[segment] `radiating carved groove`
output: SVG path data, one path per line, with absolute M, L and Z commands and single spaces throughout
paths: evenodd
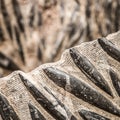
M 7 99 L 1 94 L 0 95 L 0 113 L 3 120 L 20 120 L 18 116 L 12 107 L 9 103 Z
M 120 97 L 120 79 L 117 74 L 118 73 L 114 73 L 116 72 L 111 69 L 109 69 L 109 72 L 113 85 L 117 92 Z
M 53 94 L 47 87 L 44 87 L 46 91 L 47 89 L 48 93 L 50 93 L 56 100 L 61 107 L 64 108 L 64 109 L 66 112 L 69 117 L 70 115 L 70 120 L 77 120 L 75 116 L 73 115 L 72 114 L 70 111 L 59 99 L 54 95 Z
M 99 38 L 98 41 L 100 45 L 107 54 L 115 59 L 119 62 L 120 62 L 120 49 L 119 49 L 113 44 L 108 40 L 105 38 Z
M 30 103 L 28 104 L 31 116 L 32 120 L 46 120 L 44 116 L 41 114 L 39 110 Z
M 37 15 L 38 13 L 38 21 L 37 25 L 40 26 L 42 25 L 42 16 L 40 11 L 38 11 Z
M 29 26 L 32 27 L 33 27 L 35 15 L 35 8 L 34 5 L 31 9 L 31 12 L 29 18 Z
M 64 120 L 67 118 L 65 116 L 60 113 L 60 112 L 56 110 L 55 106 L 42 94 L 30 81 L 23 76 L 24 75 L 19 74 L 20 77 L 22 81 L 28 90 L 38 102 L 49 114 L 50 112 L 50 116 L 51 114 L 55 119 L 60 120 Z
M 4 20 L 6 28 L 6 30 L 7 30 L 10 37 L 12 40 L 12 29 L 10 19 L 10 17 L 7 11 L 5 3 L 5 0 L 1 0 L 0 3 L 1 1 L 0 6 L 1 8 L 0 9 L 2 13 Z
M 24 30 L 23 18 L 20 8 L 19 4 L 17 0 L 12 0 L 12 4 L 15 16 L 17 20 L 19 27 L 22 33 L 23 31 L 24 33 L 25 28 Z
M 13 70 L 19 70 L 20 69 L 12 60 L 7 57 L 2 53 L 0 51 L 0 66 L 4 68 L 4 69 Z
M 42 52 L 40 47 L 38 45 L 37 56 L 38 60 L 41 61 L 43 56 Z
M 98 114 L 94 112 L 88 111 L 83 109 L 79 111 L 80 116 L 85 120 L 111 120 L 107 118 Z
M 1 22 L 0 25 L 0 42 L 4 40 L 4 36 L 3 31 L 1 26 Z
M 17 27 L 16 26 L 14 27 L 16 38 L 16 39 L 19 49 L 19 53 L 23 62 L 24 64 L 25 62 L 25 61 L 23 49 L 20 38 L 20 34 Z
M 109 100 L 97 91 L 90 86 L 88 84 L 84 83 L 76 78 L 64 72 L 52 67 L 48 67 L 43 69 L 47 76 L 56 84 L 74 95 L 79 98 L 93 105 L 106 111 L 116 115 L 119 116 L 120 116 L 120 109 L 116 108 L 110 100 Z M 65 89 L 68 88 L 70 89 Z
M 112 96 L 112 93 L 110 87 L 109 87 L 107 82 L 106 81 L 103 77 L 97 70 L 89 60 L 79 52 L 75 49 L 73 48 L 71 48 L 70 51 L 69 51 L 72 58 L 77 67 L 91 80 L 94 84 L 106 92 L 110 95 Z

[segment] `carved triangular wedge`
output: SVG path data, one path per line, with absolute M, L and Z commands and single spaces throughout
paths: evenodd
M 120 64 L 119 60 L 120 56 L 119 57 L 120 45 L 120 31 L 110 35 L 105 38 L 101 38 L 97 40 L 90 42 L 86 42 L 81 44 L 77 46 L 66 50 L 62 55 L 61 59 L 57 62 L 53 63 L 49 63 L 42 65 L 29 73 L 25 73 L 21 71 L 16 71 L 6 77 L 0 79 L 0 113 L 1 117 L 0 120 L 18 120 L 16 119 L 25 120 L 95 120 L 119 120 L 120 118 Z

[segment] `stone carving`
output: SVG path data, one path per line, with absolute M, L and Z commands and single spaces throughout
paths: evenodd
M 44 64 L 40 66 L 34 70 L 28 73 L 25 73 L 21 71 L 16 71 L 6 77 L 0 78 L 0 110 L 1 120 L 53 120 L 98 120 L 119 120 L 120 118 L 120 58 L 120 31 L 109 35 L 105 38 L 100 38 L 96 40 L 90 42 L 86 42 L 72 48 L 65 50 L 61 57 L 61 59 L 57 62 Z

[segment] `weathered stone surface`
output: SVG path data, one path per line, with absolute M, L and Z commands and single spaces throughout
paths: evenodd
M 61 58 L 58 62 L 52 63 L 48 63 L 40 66 L 34 70 L 28 73 L 25 73 L 21 71 L 16 71 L 6 77 L 0 78 L 0 103 L 1 109 L 0 107 L 1 120 L 7 120 L 4 118 L 7 114 L 7 119 L 33 120 L 55 120 L 53 119 L 60 120 L 89 120 L 93 119 L 100 120 L 120 120 L 120 100 L 119 93 L 120 85 L 119 87 L 120 79 L 120 65 L 119 59 L 120 43 L 120 30 L 119 32 L 109 35 L 105 39 L 101 38 L 90 42 L 86 42 L 72 48 L 68 49 L 62 54 Z M 99 39 L 103 39 L 102 43 L 107 43 L 102 46 Z M 114 56 L 110 55 L 114 52 Z M 112 51 L 112 53 L 109 52 Z M 8 113 L 5 112 L 8 111 Z

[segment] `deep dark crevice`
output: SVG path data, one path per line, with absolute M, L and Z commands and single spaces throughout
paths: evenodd
M 18 48 L 19 51 L 18 51 L 20 55 L 22 61 L 25 65 L 25 63 L 24 50 L 23 49 L 20 37 L 20 32 L 19 32 L 17 27 L 15 25 L 14 27 L 15 35 L 18 46 L 19 50 Z

